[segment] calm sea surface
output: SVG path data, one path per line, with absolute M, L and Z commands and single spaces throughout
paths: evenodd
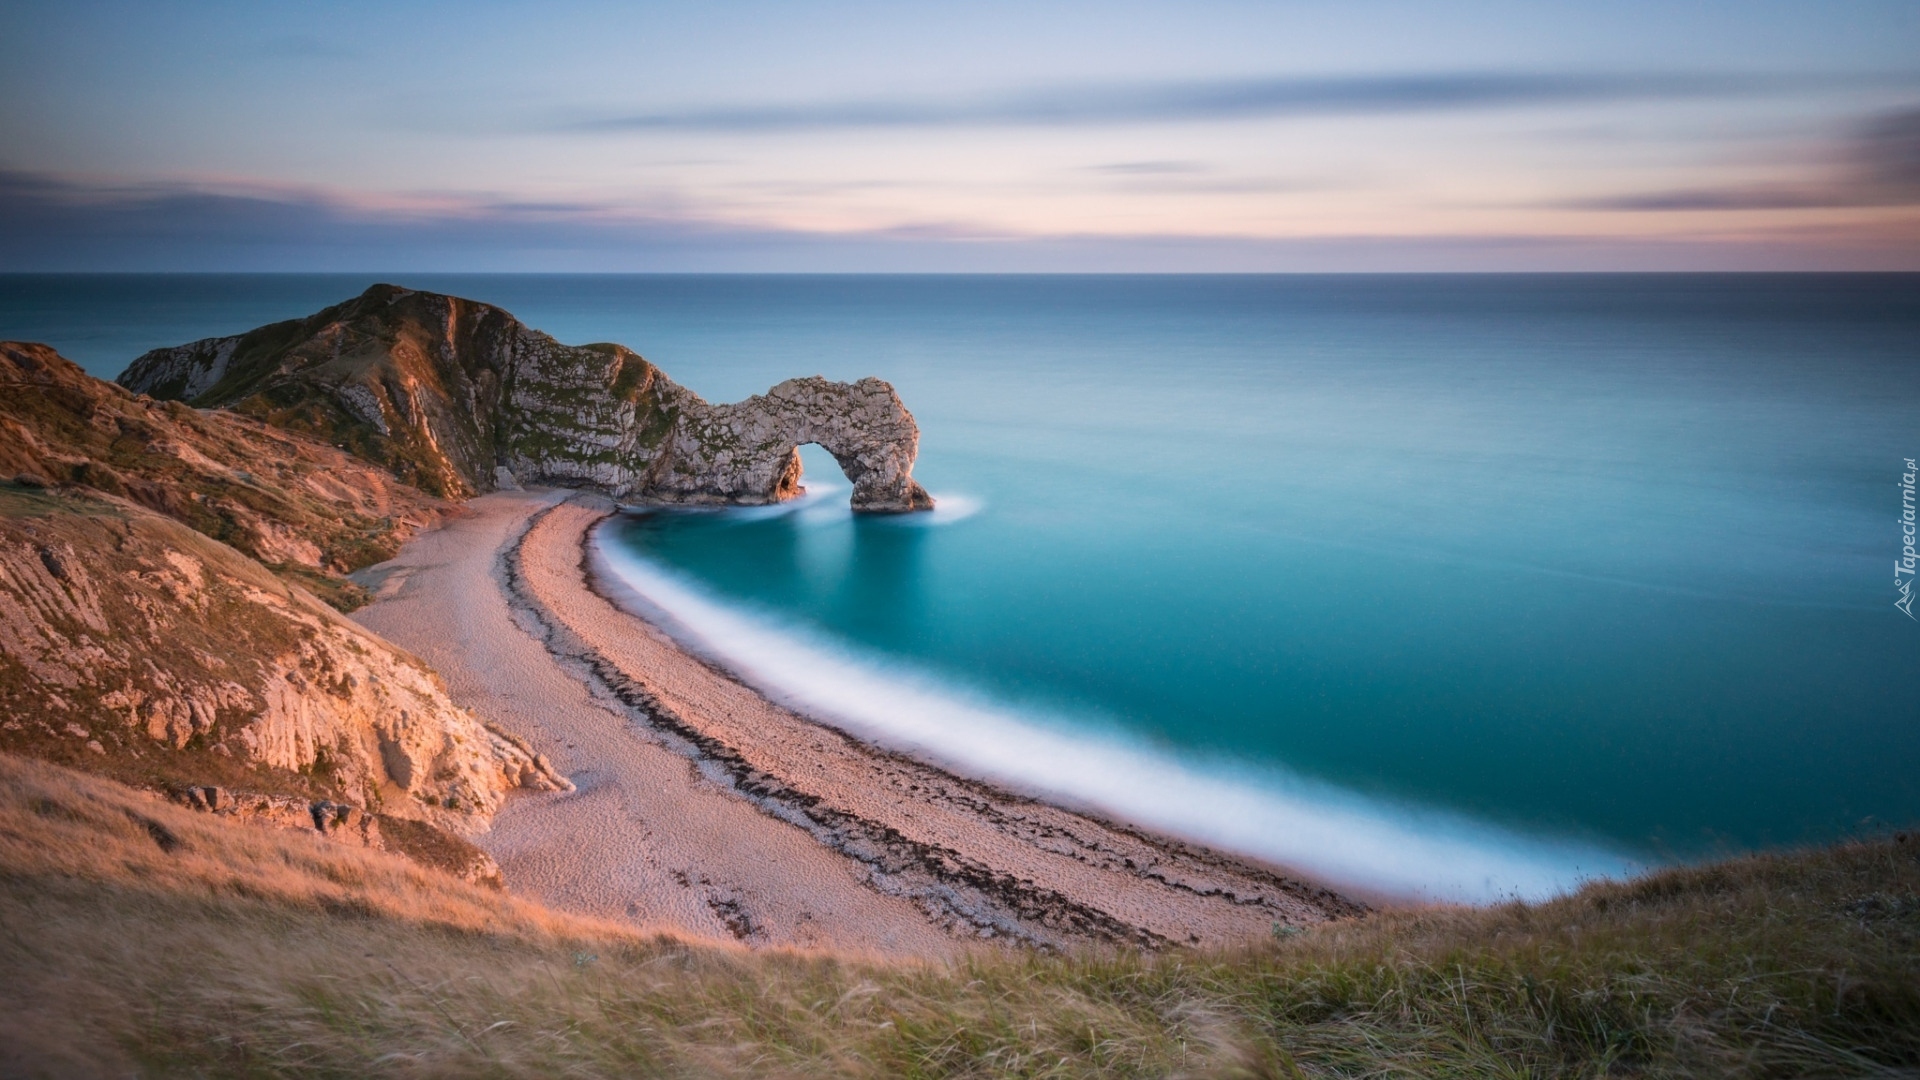
M 1894 609 L 1903 459 L 1920 455 L 1920 276 L 589 277 L 404 275 L 400 283 L 492 301 L 566 342 L 621 341 L 711 400 L 736 400 L 791 375 L 880 376 L 895 384 L 924 431 L 918 475 L 943 506 L 924 519 L 853 518 L 832 458 L 807 447 L 813 498 L 783 511 L 671 512 L 626 517 L 609 538 L 639 590 L 744 666 L 806 699 L 785 645 L 876 686 L 913 687 L 885 708 L 910 711 L 941 695 L 969 705 L 935 726 L 1018 757 L 1035 787 L 1078 746 L 1167 759 L 1218 790 L 1289 794 L 1432 832 L 1583 853 L 1585 870 L 1826 838 L 1920 818 L 1920 625 Z M 0 337 L 44 340 L 105 378 L 144 350 L 305 314 L 356 293 L 375 277 L 0 277 Z M 1124 814 L 1140 779 L 1065 790 Z M 1193 812 L 1225 818 L 1260 812 L 1225 802 Z M 1335 829 L 1321 839 L 1331 852 L 1361 843 Z M 1028 744 L 1001 721 L 1048 736 Z

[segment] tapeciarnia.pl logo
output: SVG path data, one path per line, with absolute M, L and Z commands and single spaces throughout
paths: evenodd
M 1911 619 L 1918 621 L 1912 610 L 1914 577 L 1916 570 L 1916 519 L 1915 486 L 1917 469 L 1915 458 L 1904 459 L 1904 469 L 1900 484 L 1903 506 L 1900 522 L 1902 529 L 1902 543 L 1901 556 L 1895 563 L 1896 607 Z

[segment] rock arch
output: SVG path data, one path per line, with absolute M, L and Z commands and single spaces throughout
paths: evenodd
M 842 384 L 816 376 L 789 380 L 741 402 L 715 405 L 702 402 L 683 411 L 670 442 L 654 460 L 632 493 L 656 501 L 766 505 L 792 498 L 801 492 L 799 445 L 814 443 L 831 453 L 853 485 L 851 508 L 863 512 L 896 513 L 933 509 L 934 499 L 910 476 L 918 446 L 918 426 L 889 383 L 872 377 Z

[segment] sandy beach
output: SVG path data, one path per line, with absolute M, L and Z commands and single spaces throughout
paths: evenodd
M 614 511 L 606 501 L 564 492 L 493 494 L 468 503 L 462 515 L 411 542 L 396 559 L 355 575 L 377 598 L 354 617 L 441 671 L 456 702 L 532 743 L 579 787 L 575 793 L 516 797 L 477 841 L 500 861 L 510 888 L 560 908 L 758 946 L 822 947 L 896 955 L 948 956 L 985 942 L 1059 948 L 1093 944 L 1214 945 L 1265 937 L 1277 926 L 1308 925 L 1359 910 L 1351 901 L 1284 872 L 995 789 L 910 757 L 875 748 L 776 704 L 614 603 L 595 588 L 586 547 L 592 528 Z

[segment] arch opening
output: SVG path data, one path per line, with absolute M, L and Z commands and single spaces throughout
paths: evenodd
M 854 481 L 836 455 L 818 442 L 806 442 L 796 446 L 796 454 L 802 469 L 797 479 L 796 495 L 802 494 L 829 497 L 837 504 L 851 504 Z

